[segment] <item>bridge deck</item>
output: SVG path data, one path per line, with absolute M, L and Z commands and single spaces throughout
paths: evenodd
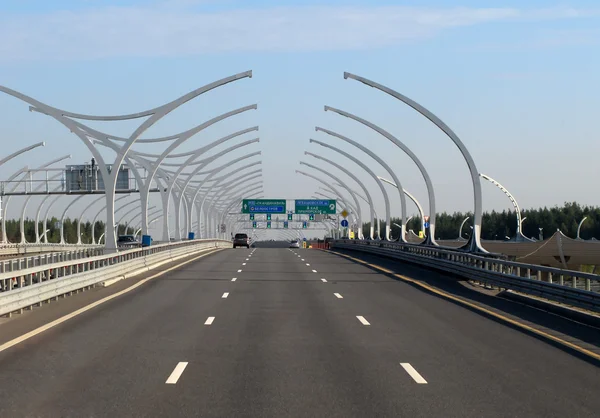
M 598 368 L 557 347 L 401 281 L 396 280 L 342 257 L 317 250 L 274 248 L 224 250 L 184 266 L 24 342 L 0 353 L 0 417 L 42 416 L 183 416 L 226 417 L 242 416 L 369 417 L 374 416 L 441 417 L 569 416 L 594 417 L 600 409 Z M 1 331 L 45 314 L 44 307 L 31 314 L 0 324 Z M 434 283 L 438 275 L 406 266 L 405 273 Z M 521 315 L 545 315 L 530 309 Z

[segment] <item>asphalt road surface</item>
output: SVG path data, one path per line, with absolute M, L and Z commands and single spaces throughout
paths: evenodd
M 182 267 L 31 339 L 0 353 L 0 417 L 386 417 L 598 417 L 600 413 L 600 368 L 550 344 L 342 257 L 316 250 L 253 248 L 222 251 Z

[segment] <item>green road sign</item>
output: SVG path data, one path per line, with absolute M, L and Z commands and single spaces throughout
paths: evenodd
M 262 214 L 277 213 L 286 213 L 286 200 L 279 200 L 259 199 L 255 200 L 249 199 L 244 199 L 242 203 L 242 213 L 258 213 Z
M 300 214 L 336 214 L 336 200 L 295 200 L 295 213 Z

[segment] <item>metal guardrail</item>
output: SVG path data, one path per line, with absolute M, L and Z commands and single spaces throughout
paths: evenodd
M 515 262 L 502 259 L 492 256 L 477 255 L 444 248 L 428 247 L 399 243 L 379 241 L 338 240 L 331 243 L 331 248 L 340 248 L 367 252 L 406 261 L 460 276 L 468 279 L 485 283 L 504 289 L 509 289 L 545 298 L 554 301 L 595 311 L 600 313 L 600 276 L 594 274 Z
M 42 303 L 80 289 L 85 289 L 110 280 L 129 277 L 147 271 L 160 265 L 171 261 L 214 248 L 231 248 L 231 241 L 203 239 L 164 244 L 129 250 L 111 254 L 94 256 L 83 259 L 66 260 L 11 272 L 0 273 L 0 315 L 7 315 Z
M 13 255 L 24 255 L 30 253 L 57 252 L 62 251 L 72 251 L 76 249 L 98 248 L 102 248 L 104 245 L 80 244 L 67 244 L 51 243 L 47 244 L 39 243 L 37 244 L 31 243 L 29 244 L 0 244 L 0 256 Z
M 31 256 L 0 260 L 0 273 L 13 272 L 24 269 L 41 266 L 43 265 L 92 257 L 104 254 L 104 246 L 96 247 L 86 248 L 62 252 L 52 252 Z

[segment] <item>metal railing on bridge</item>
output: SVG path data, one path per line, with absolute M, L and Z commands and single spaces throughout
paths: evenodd
M 509 289 L 569 305 L 600 312 L 600 275 L 510 261 L 491 255 L 477 255 L 447 248 L 421 246 L 394 242 L 359 240 L 338 240 L 331 243 L 331 248 L 347 249 L 366 252 L 402 260 L 417 264 L 495 286 L 501 289 Z
M 117 253 L 65 260 L 34 266 L 17 271 L 0 273 L 0 315 L 4 315 L 37 305 L 66 294 L 91 287 L 103 282 L 125 278 L 147 271 L 159 265 L 185 257 L 200 252 L 218 248 L 230 248 L 232 244 L 228 241 L 213 239 L 201 239 L 195 240 L 183 241 L 121 251 Z

